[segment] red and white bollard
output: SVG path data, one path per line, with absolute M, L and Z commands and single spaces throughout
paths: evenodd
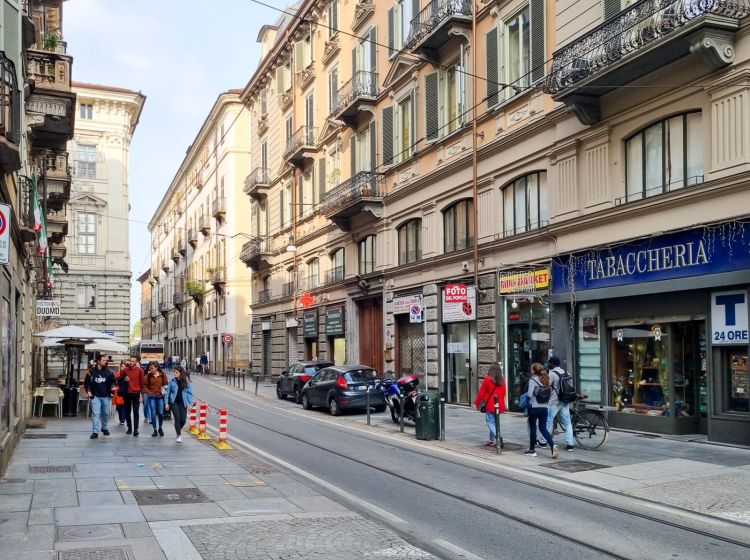
M 197 408 L 194 403 L 189 409 L 188 414 L 189 412 L 189 428 L 188 433 L 196 436 L 199 432 L 197 426 Z
M 228 437 L 227 434 L 227 420 L 228 414 L 226 409 L 221 409 L 218 411 L 219 417 L 219 432 L 218 441 L 211 444 L 213 446 L 218 449 L 223 450 L 231 450 L 232 448 L 227 442 Z
M 208 411 L 208 407 L 206 403 L 200 403 L 199 414 L 199 422 L 197 438 L 203 440 L 211 440 L 210 436 L 206 433 L 206 420 Z

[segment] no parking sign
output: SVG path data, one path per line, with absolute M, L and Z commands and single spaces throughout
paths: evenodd
M 9 264 L 9 249 L 10 225 L 11 207 L 6 204 L 0 204 L 0 264 Z

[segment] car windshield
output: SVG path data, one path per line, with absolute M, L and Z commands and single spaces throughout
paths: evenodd
M 375 370 L 371 369 L 361 369 L 357 370 L 352 370 L 347 372 L 344 376 L 347 382 L 353 382 L 351 383 L 372 381 L 377 379 L 377 374 Z
M 304 373 L 308 375 L 313 375 L 323 367 L 324 366 L 306 366 L 304 369 Z

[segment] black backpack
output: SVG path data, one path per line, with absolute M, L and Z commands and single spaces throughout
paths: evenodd
M 551 384 L 547 387 L 543 387 L 537 383 L 537 386 L 535 387 L 533 395 L 538 403 L 543 404 L 547 403 L 550 399 L 552 393 Z
M 575 381 L 571 375 L 560 368 L 557 368 L 553 371 L 559 376 L 559 389 L 556 391 L 558 395 L 558 401 L 565 403 L 570 403 L 576 401 L 577 398 L 577 394 L 575 386 Z

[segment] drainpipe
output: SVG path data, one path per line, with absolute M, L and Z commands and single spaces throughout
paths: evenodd
M 475 290 L 479 298 L 478 289 L 479 289 L 478 274 L 478 186 L 477 182 L 478 168 L 477 156 L 478 142 L 477 119 L 477 102 L 476 98 L 477 86 L 477 54 L 476 50 L 477 14 L 477 9 L 476 2 L 472 0 L 472 24 L 471 47 L 472 67 L 472 187 L 474 232 L 473 241 L 473 265 Z

